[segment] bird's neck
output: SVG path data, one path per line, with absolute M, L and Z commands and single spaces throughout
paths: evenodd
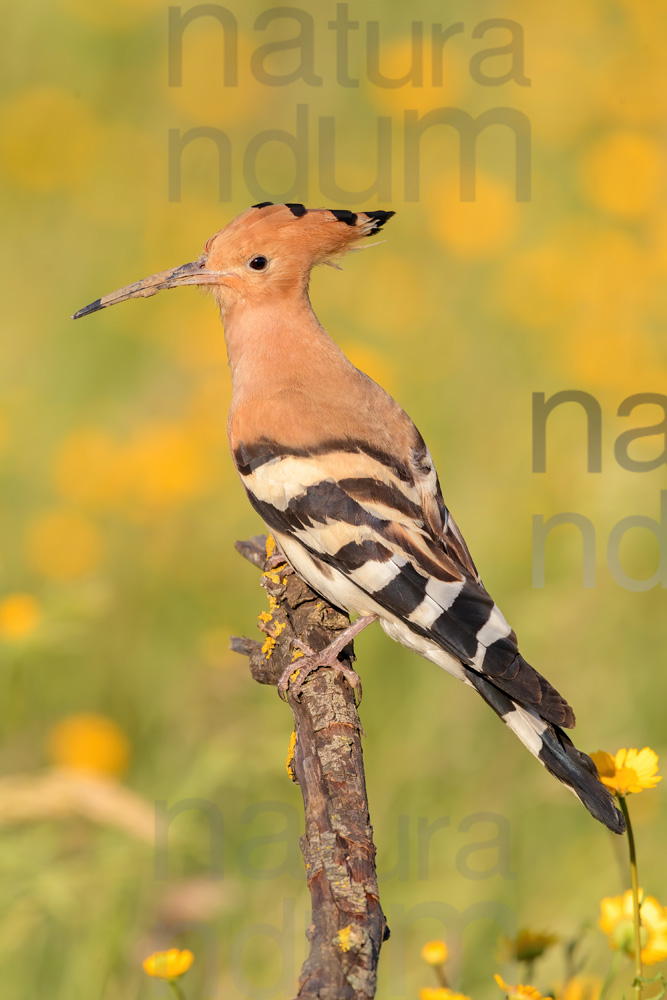
M 300 381 L 305 378 L 310 382 L 320 374 L 324 377 L 333 364 L 336 368 L 350 364 L 320 324 L 313 311 L 307 294 L 288 298 L 277 296 L 259 303 L 240 303 L 223 318 L 234 396 L 238 402 L 249 402 L 254 396 L 298 388 Z
M 253 441 L 269 440 L 296 449 L 308 449 L 325 441 L 355 440 L 364 435 L 389 454 L 402 434 L 408 452 L 414 445 L 414 428 L 399 406 L 381 388 L 355 368 L 318 322 L 305 294 L 301 299 L 275 300 L 236 308 L 224 317 L 226 339 L 233 384 L 233 394 L 228 421 L 228 433 L 233 454 L 241 444 L 248 448 Z

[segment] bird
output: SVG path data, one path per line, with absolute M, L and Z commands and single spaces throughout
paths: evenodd
M 615 833 L 623 833 L 625 821 L 589 756 L 577 749 L 564 730 L 575 726 L 575 714 L 566 700 L 519 652 L 517 636 L 484 586 L 461 533 L 445 504 L 431 454 L 411 418 L 383 388 L 353 365 L 318 321 L 309 298 L 309 280 L 315 265 L 336 263 L 348 251 L 362 248 L 396 214 L 391 210 L 307 209 L 303 204 L 262 202 L 245 210 L 208 240 L 198 260 L 148 277 L 98 299 L 76 312 L 73 318 L 83 317 L 119 302 L 186 285 L 208 286 L 220 310 L 233 386 L 227 431 L 233 460 L 250 503 L 269 528 L 280 552 L 297 575 L 334 606 L 357 618 L 328 649 L 302 658 L 300 680 L 319 665 L 340 666 L 339 653 L 355 634 L 377 620 L 387 635 L 472 687 L 547 770 L 575 794 L 592 815 Z M 290 676 L 282 677 L 280 687 L 283 695 Z

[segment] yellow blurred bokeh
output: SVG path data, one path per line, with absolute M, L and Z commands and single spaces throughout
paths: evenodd
M 466 66 L 456 45 L 457 38 L 451 39 L 440 46 L 432 45 L 429 39 L 416 37 L 387 41 L 379 47 L 377 68 L 380 78 L 379 84 L 369 78 L 364 81 L 370 100 L 380 113 L 400 115 L 407 110 L 415 110 L 422 114 L 442 106 L 457 104 L 465 84 Z M 405 84 L 396 87 L 395 83 L 409 77 Z
M 54 486 L 62 499 L 71 504 L 100 509 L 117 504 L 123 496 L 126 485 L 126 476 L 121 449 L 105 430 L 93 428 L 81 428 L 73 431 L 60 445 L 54 460 Z
M 583 191 L 593 205 L 613 216 L 630 219 L 638 219 L 654 210 L 664 186 L 666 164 L 664 148 L 648 136 L 631 132 L 616 132 L 597 139 L 585 152 L 581 164 L 581 175 Z
M 267 88 L 257 80 L 251 69 L 251 59 L 256 46 L 250 38 L 240 32 L 232 49 L 236 63 L 236 73 L 232 72 L 224 41 L 231 36 L 214 17 L 208 24 L 198 21 L 184 29 L 181 44 L 182 55 L 180 83 L 169 88 L 168 93 L 170 104 L 193 127 L 199 126 L 210 127 L 216 122 L 226 134 L 246 123 L 249 117 L 258 113 L 266 114 L 274 102 L 273 96 L 277 88 Z M 166 65 L 163 72 L 167 74 Z
M 66 91 L 52 87 L 38 87 L 15 94 L 0 105 L 0 155 L 3 168 L 13 183 L 22 188 L 39 193 L 62 189 L 75 189 L 91 172 L 95 164 L 97 151 L 99 128 L 92 112 L 82 99 Z
M 40 603 L 34 595 L 23 593 L 13 593 L 0 598 L 0 638 L 9 641 L 20 640 L 32 634 L 39 624 L 42 617 L 42 609 Z
M 520 213 L 513 193 L 505 183 L 478 170 L 476 177 L 475 201 L 461 201 L 459 172 L 438 177 L 431 185 L 426 197 L 431 206 L 429 221 L 433 235 L 452 256 L 467 259 L 473 259 L 497 256 L 512 244 L 519 224 Z
M 62 498 L 71 504 L 94 509 L 114 508 L 133 518 L 147 511 L 178 506 L 205 494 L 210 488 L 216 476 L 216 457 L 209 444 L 208 435 L 198 435 L 196 424 L 180 424 L 176 422 L 151 422 L 138 426 L 125 441 L 115 440 L 103 431 L 92 429 L 77 431 L 64 440 L 55 457 L 54 484 Z M 58 533 L 47 518 L 44 526 L 40 520 L 32 530 L 30 545 L 35 563 L 43 569 L 56 560 L 56 541 L 50 556 L 49 539 Z M 67 524 L 69 532 L 74 534 L 82 551 L 94 551 L 89 531 L 90 545 L 86 546 L 85 533 L 81 519 Z
M 130 501 L 150 509 L 168 507 L 186 502 L 205 493 L 210 488 L 215 472 L 215 458 L 210 453 L 205 442 L 201 442 L 183 426 L 176 423 L 149 423 L 139 429 L 129 443 L 124 456 L 127 463 L 127 479 Z
M 52 763 L 61 768 L 108 777 L 118 777 L 125 773 L 129 763 L 130 749 L 128 740 L 122 729 L 112 720 L 104 716 L 92 713 L 85 713 L 65 717 L 53 726 L 48 736 L 48 754 Z
M 103 555 L 104 545 L 101 533 L 92 520 L 73 510 L 67 509 L 54 509 L 35 516 L 28 527 L 26 541 L 26 554 L 29 565 L 46 578 L 59 581 L 73 580 L 87 575 L 99 568 Z
M 133 24 L 157 13 L 161 13 L 163 8 L 158 0 L 116 0 L 111 4 L 99 4 L 91 0 L 57 0 L 64 12 L 77 17 L 84 21 L 101 29 L 113 30 L 126 29 L 129 24 Z

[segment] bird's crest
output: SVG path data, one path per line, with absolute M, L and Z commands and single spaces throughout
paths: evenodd
M 210 250 L 214 242 L 235 242 L 257 247 L 264 243 L 277 249 L 285 250 L 311 264 L 320 264 L 336 258 L 351 249 L 362 239 L 378 232 L 395 213 L 391 211 L 375 210 L 355 213 L 347 209 L 308 209 L 300 203 L 274 204 L 270 202 L 263 202 L 253 206 L 238 216 L 207 242 L 205 252 Z

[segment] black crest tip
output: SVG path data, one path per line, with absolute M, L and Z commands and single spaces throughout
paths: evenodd
M 357 220 L 357 214 L 347 209 L 330 209 L 331 214 L 339 221 L 346 223 L 347 225 L 354 226 Z
M 307 212 L 307 208 L 303 204 L 299 203 L 285 203 L 285 207 L 287 207 L 293 215 L 297 218 L 303 217 Z
M 394 211 L 374 210 L 370 211 L 366 211 L 364 214 L 376 224 L 368 235 L 380 231 L 387 221 L 396 214 Z

